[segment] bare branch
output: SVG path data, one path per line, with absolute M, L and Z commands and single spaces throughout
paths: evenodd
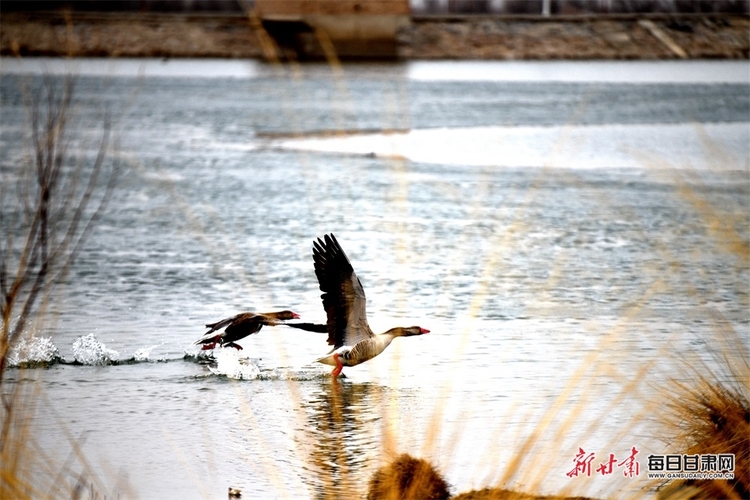
M 77 146 L 82 150 L 76 155 L 68 154 L 71 139 L 71 115 L 75 85 L 73 78 L 66 78 L 61 85 L 51 79 L 45 80 L 42 86 L 25 95 L 25 102 L 29 111 L 32 161 L 19 166 L 18 193 L 19 204 L 16 216 L 0 215 L 0 226 L 6 235 L 0 242 L 0 311 L 2 315 L 2 335 L 0 339 L 0 384 L 2 380 L 10 348 L 18 341 L 32 319 L 39 315 L 39 299 L 52 297 L 52 292 L 63 280 L 106 208 L 117 181 L 118 163 L 109 158 L 112 139 L 109 115 L 105 113 L 101 138 L 93 159 L 84 151 L 82 143 Z

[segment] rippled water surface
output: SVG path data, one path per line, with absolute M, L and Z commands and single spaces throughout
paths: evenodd
M 722 331 L 734 331 L 741 340 L 736 354 L 747 357 L 749 328 L 750 155 L 750 89 L 735 63 L 629 65 L 624 63 L 558 65 L 482 63 L 471 67 L 438 63 L 270 68 L 258 64 L 193 61 L 172 71 L 155 61 L 118 69 L 114 62 L 77 61 L 75 124 L 83 144 L 95 144 L 105 108 L 115 119 L 118 158 L 125 170 L 107 212 L 85 247 L 53 306 L 54 320 L 38 327 L 36 336 L 14 362 L 56 360 L 48 369 L 10 370 L 14 383 L 40 385 L 43 397 L 33 421 L 34 436 L 47 452 L 63 461 L 76 440 L 105 491 L 143 498 L 220 498 L 230 486 L 242 487 L 249 497 L 359 497 L 370 475 L 387 457 L 404 452 L 427 457 L 440 467 L 456 492 L 497 484 L 535 427 L 541 435 L 508 486 L 603 496 L 640 491 L 646 478 L 567 478 L 578 447 L 622 455 L 636 445 L 643 455 L 666 452 L 658 429 L 648 418 L 659 406 L 659 387 L 676 373 L 675 360 L 709 359 Z M 312 240 L 334 231 L 366 288 L 371 327 L 376 331 L 418 324 L 432 331 L 426 336 L 396 340 L 380 357 L 353 369 L 336 385 L 328 377 L 329 368 L 311 362 L 328 351 L 323 335 L 275 327 L 242 341 L 244 351 L 220 351 L 209 361 L 190 344 L 204 333 L 203 325 L 244 310 L 294 309 L 307 321 L 324 321 L 311 256 Z M 27 153 L 29 126 L 22 96 L 42 84 L 38 66 L 2 60 L 0 162 L 3 188 L 12 184 Z M 60 82 L 60 63 L 45 61 L 48 82 Z M 5 189 L 3 211 L 19 210 Z

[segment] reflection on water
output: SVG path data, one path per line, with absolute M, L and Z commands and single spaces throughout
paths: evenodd
M 327 380 L 321 382 L 311 399 L 304 404 L 306 415 L 306 428 L 298 430 L 299 441 L 308 458 L 305 462 L 311 487 L 318 498 L 351 498 L 361 495 L 367 479 L 362 475 L 380 458 L 382 415 L 390 406 L 389 398 L 396 397 L 391 390 L 377 384 Z

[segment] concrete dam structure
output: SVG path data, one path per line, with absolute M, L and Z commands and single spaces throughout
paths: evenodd
M 408 0 L 292 0 L 281 2 L 277 0 L 255 0 L 255 11 L 267 32 L 273 37 L 282 52 L 281 57 L 287 59 L 321 59 L 334 55 L 343 59 L 393 59 L 397 57 L 396 33 L 399 28 L 410 24 L 410 9 Z

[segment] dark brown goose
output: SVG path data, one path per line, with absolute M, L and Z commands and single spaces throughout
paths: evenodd
M 421 335 L 429 332 L 429 330 L 416 326 L 406 328 L 398 327 L 377 335 L 373 333 L 368 324 L 366 314 L 366 298 L 362 285 L 346 255 L 333 234 L 329 234 L 313 242 L 313 255 L 315 271 L 322 293 L 321 297 L 327 317 L 328 344 L 333 346 L 332 352 L 316 361 L 333 366 L 332 377 L 337 377 L 345 366 L 354 366 L 369 360 L 383 352 L 394 338 Z
M 241 313 L 214 323 L 205 325 L 210 330 L 204 334 L 202 338 L 195 342 L 195 345 L 203 344 L 202 350 L 206 350 L 215 348 L 217 343 L 222 346 L 231 346 L 241 351 L 242 347 L 235 343 L 235 342 L 259 331 L 264 325 L 269 326 L 275 326 L 286 320 L 293 319 L 298 319 L 299 315 L 291 311 L 285 310 L 284 311 L 265 313 L 255 313 L 249 312 Z M 223 332 L 216 334 L 213 332 L 225 328 Z

